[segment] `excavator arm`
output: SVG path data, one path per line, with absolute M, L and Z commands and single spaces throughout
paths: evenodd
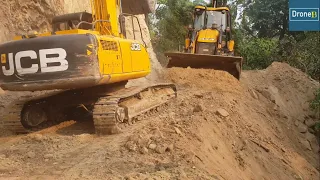
M 147 14 L 153 12 L 156 1 L 152 0 L 91 0 L 92 13 L 93 15 L 95 29 L 103 35 L 111 35 L 121 37 L 121 18 L 119 22 L 119 18 L 124 14 L 136 15 L 141 14 Z

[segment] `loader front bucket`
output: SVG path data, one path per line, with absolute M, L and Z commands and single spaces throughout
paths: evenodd
M 186 68 L 191 67 L 189 68 L 204 69 L 212 69 L 226 71 L 232 75 L 239 80 L 240 78 L 241 73 L 242 69 L 242 57 L 235 56 L 231 56 L 209 55 L 200 54 L 180 53 L 165 53 L 165 54 L 169 59 L 169 61 L 167 65 L 167 68 L 178 67 Z

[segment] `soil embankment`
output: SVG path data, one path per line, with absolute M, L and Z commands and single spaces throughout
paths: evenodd
M 267 69 L 260 71 L 245 71 L 240 83 L 227 73 L 213 70 L 200 70 L 175 68 L 166 70 L 164 76 L 168 81 L 176 83 L 179 89 L 178 99 L 163 107 L 155 113 L 141 119 L 133 125 L 127 127 L 124 133 L 117 135 L 105 137 L 97 137 L 92 134 L 93 130 L 92 122 L 82 123 L 68 122 L 56 127 L 36 133 L 24 136 L 6 137 L 0 138 L 1 178 L 18 177 L 40 178 L 91 179 L 119 179 L 123 178 L 140 179 L 150 178 L 161 179 L 260 179 L 319 179 L 319 146 L 314 135 L 308 131 L 307 124 L 315 121 L 313 114 L 306 108 L 308 101 L 313 98 L 313 91 L 320 85 L 301 72 L 285 64 L 275 63 Z
M 140 119 L 133 125 L 126 127 L 125 132 L 117 135 L 102 137 L 94 136 L 93 122 L 66 122 L 54 127 L 32 134 L 15 136 L 1 128 L 1 118 L 0 123 L 0 179 L 139 179 L 239 179 L 302 179 L 315 180 L 319 179 L 319 145 L 312 129 L 308 128 L 317 121 L 316 116 L 309 110 L 309 101 L 313 99 L 315 90 L 319 88 L 319 84 L 300 71 L 282 63 L 274 63 L 265 70 L 253 71 L 245 71 L 240 82 L 227 73 L 219 71 L 175 68 L 162 70 L 153 52 L 148 29 L 143 15 L 139 15 L 143 37 L 139 36 L 138 23 L 134 21 L 135 30 L 128 24 L 128 37 L 134 37 L 147 44 L 155 73 L 142 80 L 133 81 L 131 84 L 137 85 L 162 80 L 175 83 L 178 88 L 178 99 L 161 108 L 156 112 Z M 0 16 L 0 43 L 12 39 L 15 34 L 22 34 L 31 30 L 42 31 L 50 30 L 50 19 L 55 15 L 68 12 L 90 11 L 89 4 L 71 0 L 58 1 L 48 0 L 42 1 L 4 1 L 0 8 L 3 12 Z M 0 88 L 0 114 L 5 113 L 7 104 L 29 93 L 13 92 L 3 92 Z

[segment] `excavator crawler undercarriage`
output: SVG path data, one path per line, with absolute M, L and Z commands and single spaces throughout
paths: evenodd
M 7 106 L 5 113 L 0 115 L 4 127 L 8 130 L 17 133 L 28 133 L 44 129 L 68 120 L 78 120 L 72 118 L 83 118 L 87 120 L 92 119 L 94 123 L 96 134 L 101 135 L 112 134 L 121 132 L 120 124 L 126 123 L 130 123 L 133 119 L 166 103 L 177 96 L 175 84 L 158 84 L 142 87 L 134 87 L 124 88 L 125 83 L 116 83 L 118 84 L 98 86 L 90 88 L 49 93 L 43 96 L 33 97 L 23 97 Z M 75 109 L 82 109 L 80 116 Z

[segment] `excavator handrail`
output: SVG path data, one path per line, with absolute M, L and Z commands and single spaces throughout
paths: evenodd
M 143 42 L 146 48 L 147 48 L 147 45 L 145 41 L 144 40 L 144 39 L 141 26 L 139 19 L 136 15 L 131 14 L 127 13 L 123 13 L 119 16 L 123 15 L 124 16 L 130 16 L 136 18 L 137 21 L 139 26 L 141 39 Z M 132 18 L 132 26 L 133 30 L 134 40 L 136 40 L 135 34 L 134 30 L 135 31 L 134 27 L 134 23 Z
M 77 24 L 77 29 L 79 29 L 80 25 L 85 24 L 91 25 L 92 27 L 92 31 L 94 28 L 93 27 L 93 23 L 90 23 L 85 21 L 81 21 L 81 22 Z
M 97 20 L 92 23 L 87 22 L 85 21 L 81 21 L 81 22 L 77 24 L 76 28 L 79 29 L 80 25 L 85 24 L 92 25 L 91 31 L 92 30 L 96 29 L 95 28 L 96 23 L 101 22 L 111 22 L 108 20 Z M 108 29 L 107 30 L 110 32 Z

